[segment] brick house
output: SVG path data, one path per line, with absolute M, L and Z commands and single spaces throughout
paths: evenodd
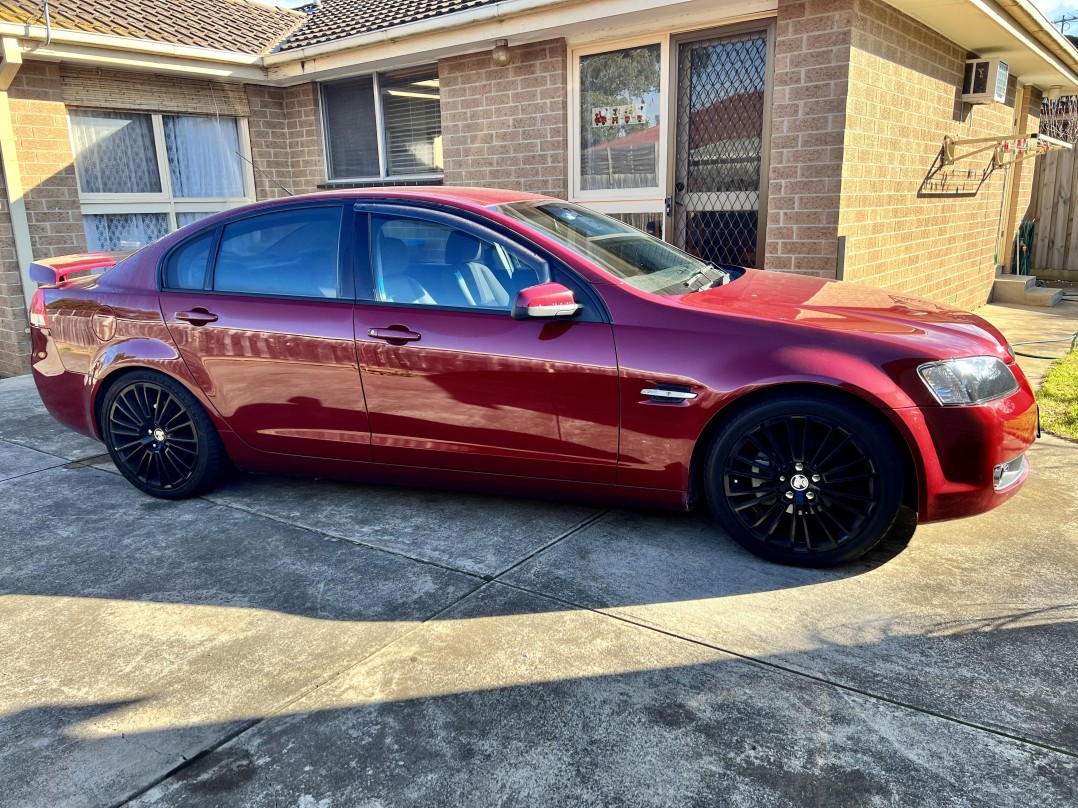
M 27 371 L 26 302 L 34 287 L 24 274 L 32 259 L 93 249 L 132 248 L 219 209 L 291 192 L 398 183 L 485 185 L 553 194 L 611 213 L 709 259 L 857 281 L 972 308 L 987 302 L 994 274 L 1010 262 L 1010 243 L 1029 201 L 1034 160 L 993 168 L 991 151 L 941 164 L 943 139 L 1007 138 L 1036 131 L 1043 93 L 1078 93 L 1078 51 L 1025 0 L 965 0 L 947 5 L 917 0 L 515 0 L 323 0 L 292 10 L 241 0 L 49 0 L 0 3 L 0 150 L 4 178 L 0 219 L 0 377 Z M 1009 66 L 1000 103 L 964 103 L 964 71 L 969 57 L 998 58 Z

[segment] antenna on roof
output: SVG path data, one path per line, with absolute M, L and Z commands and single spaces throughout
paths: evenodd
M 295 193 L 275 178 L 259 167 L 250 159 L 236 149 L 235 154 L 248 163 L 254 170 L 286 192 L 290 196 L 294 196 Z
M 249 158 L 239 150 L 234 150 L 236 155 L 249 164 L 253 170 L 257 171 L 264 177 L 282 189 L 290 196 L 294 196 L 295 193 L 279 181 L 258 166 Z M 216 121 L 220 124 L 221 116 L 212 82 L 210 85 L 210 94 L 214 104 Z M 217 137 L 221 137 L 220 130 Z

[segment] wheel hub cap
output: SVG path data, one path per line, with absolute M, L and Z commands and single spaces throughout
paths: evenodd
M 167 435 L 164 429 L 158 427 L 153 430 L 153 439 L 159 443 L 166 441 Z
M 795 474 L 790 481 L 790 485 L 794 491 L 805 491 L 809 486 L 809 481 L 808 477 L 802 474 Z

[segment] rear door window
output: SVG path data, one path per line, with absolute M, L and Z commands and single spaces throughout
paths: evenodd
M 211 251 L 216 231 L 212 229 L 187 241 L 171 253 L 165 266 L 164 283 L 166 288 L 180 290 L 205 290 Z
M 306 207 L 252 216 L 224 226 L 214 268 L 213 291 L 295 297 L 334 298 L 343 297 L 339 261 L 343 208 L 336 206 Z

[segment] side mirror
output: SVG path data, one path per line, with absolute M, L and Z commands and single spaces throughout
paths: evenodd
M 555 282 L 549 282 L 521 290 L 517 297 L 512 310 L 512 318 L 517 319 L 548 318 L 560 318 L 571 317 L 580 311 L 582 306 L 576 302 L 572 291 L 563 285 Z

